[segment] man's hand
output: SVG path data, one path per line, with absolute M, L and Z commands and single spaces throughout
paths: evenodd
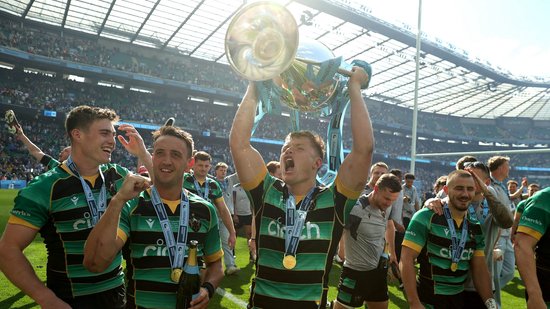
M 428 199 L 425 203 L 424 206 L 433 211 L 438 215 L 442 215 L 443 213 L 443 206 L 442 201 L 444 200 L 437 198 L 430 198 L 432 199 Z
M 527 188 L 528 184 L 528 180 L 527 177 L 522 177 L 522 179 L 521 186 L 525 188 Z
M 147 151 L 143 140 L 141 136 L 137 130 L 131 125 L 123 124 L 118 127 L 118 130 L 125 132 L 126 139 L 123 135 L 118 135 L 117 137 L 119 141 L 129 153 L 137 157 L 144 155 Z
M 115 197 L 120 199 L 125 202 L 130 200 L 138 196 L 140 192 L 141 192 L 150 187 L 151 183 L 149 179 L 145 177 L 138 175 L 129 173 L 125 178 L 122 186 L 115 196 Z
M 251 239 L 248 240 L 248 244 L 249 250 L 252 254 L 255 261 L 256 259 L 256 240 L 251 238 Z
M 401 233 L 405 233 L 406 230 L 404 226 L 403 225 L 398 223 L 394 221 L 394 225 L 397 232 Z
M 199 294 L 197 298 L 191 301 L 190 305 L 191 305 L 190 309 L 200 309 L 207 308 L 210 300 L 207 289 L 203 287 L 201 287 L 199 291 Z
M 236 241 L 236 234 L 235 232 L 231 233 L 230 231 L 230 234 L 228 238 L 228 246 L 231 248 L 229 249 L 234 249 Z
M 361 88 L 365 87 L 368 83 L 368 75 L 363 68 L 362 68 L 358 66 L 354 66 L 352 69 L 352 73 L 349 80 L 348 81 L 348 86 L 351 87 L 354 85 L 359 87 Z
M 239 223 L 239 219 L 237 215 L 235 213 L 233 216 L 233 223 L 236 225 L 240 224 Z

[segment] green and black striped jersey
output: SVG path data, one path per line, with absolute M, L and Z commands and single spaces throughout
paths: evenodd
M 420 265 L 419 280 L 419 295 L 422 302 L 430 304 L 431 295 L 454 295 L 463 291 L 465 282 L 470 266 L 470 260 L 475 256 L 484 256 L 484 249 L 485 245 L 481 227 L 478 221 L 467 216 L 468 224 L 466 243 L 458 264 L 458 268 L 454 273 L 451 269 L 451 247 L 452 241 L 447 221 L 444 215 L 437 215 L 431 209 L 424 208 L 413 215 L 405 234 L 403 245 L 419 252 L 418 261 Z M 462 221 L 458 223 L 453 219 L 458 241 L 462 234 Z
M 128 239 L 122 251 L 127 262 L 127 308 L 176 308 L 176 300 L 177 284 L 170 280 L 171 268 L 168 250 L 161 226 L 151 200 L 149 190 L 141 193 L 139 197 L 129 202 L 122 212 L 119 227 Z M 215 209 L 211 204 L 194 194 L 189 193 L 190 211 L 189 216 L 187 241 L 198 240 L 198 255 L 202 256 L 206 263 L 217 261 L 223 256 L 219 234 L 218 221 Z M 163 201 L 165 209 L 171 224 L 171 228 L 174 234 L 174 239 L 177 239 L 180 210 L 180 201 Z
M 282 203 L 284 182 L 268 174 L 266 170 L 255 183 L 242 184 L 249 195 L 255 215 L 256 233 L 256 239 L 258 251 L 255 278 L 253 279 L 249 304 L 249 308 L 318 308 L 320 304 L 325 305 L 328 289 L 328 279 L 334 255 L 341 237 L 344 224 L 360 193 L 347 190 L 340 184 L 339 177 L 330 187 L 321 187 L 310 207 L 304 225 L 296 256 L 297 263 L 295 268 L 289 270 L 283 267 L 283 258 L 285 251 L 285 211 L 286 205 Z
M 108 290 L 123 285 L 123 274 L 121 266 L 121 254 L 117 255 L 109 267 L 102 273 L 92 273 L 86 270 L 82 264 L 84 244 L 92 228 L 92 216 L 80 180 L 69 172 L 68 168 L 63 164 L 43 174 L 34 179 L 28 186 L 20 191 L 15 199 L 15 205 L 11 212 L 10 223 L 23 225 L 38 230 L 42 236 L 48 253 L 47 276 L 47 285 L 60 298 L 69 299 L 77 296 L 93 294 Z M 100 166 L 105 179 L 107 191 L 107 204 L 114 192 L 119 189 L 128 170 L 115 164 L 106 164 Z M 97 201 L 102 182 L 101 177 L 85 177 Z
M 195 186 L 195 179 L 193 175 L 189 173 L 184 173 L 184 180 L 183 187 L 189 191 L 201 197 L 214 204 L 218 199 L 223 198 L 223 192 L 220 185 L 217 180 L 214 179 L 207 176 L 206 181 L 203 183 L 198 182 L 200 193 Z M 204 197 L 205 188 L 208 183 L 208 196 Z

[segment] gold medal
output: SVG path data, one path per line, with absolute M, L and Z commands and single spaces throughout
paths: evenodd
M 451 265 L 451 271 L 455 272 L 458 268 L 458 264 L 453 262 Z
M 176 269 L 172 269 L 171 274 L 171 280 L 176 283 L 178 283 L 180 279 L 182 273 L 182 269 L 180 268 L 174 268 Z
M 283 259 L 283 265 L 286 269 L 290 270 L 294 268 L 296 266 L 297 260 L 296 262 L 296 257 L 292 255 L 285 255 Z

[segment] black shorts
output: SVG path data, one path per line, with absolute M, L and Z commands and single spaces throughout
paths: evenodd
M 337 300 L 342 304 L 353 307 L 362 307 L 364 302 L 381 302 L 389 300 L 387 281 L 387 268 L 381 267 L 368 271 L 357 271 L 344 266 L 339 280 Z
M 126 307 L 126 290 L 124 284 L 116 288 L 102 292 L 88 295 L 80 296 L 70 299 L 62 299 L 67 303 L 73 308 L 80 309 L 95 309 L 99 308 L 106 309 L 121 309 Z
M 252 224 L 252 215 L 248 215 L 242 216 L 239 215 L 237 216 L 239 220 L 238 224 L 236 224 L 236 227 L 239 228 L 243 226 L 250 225 Z

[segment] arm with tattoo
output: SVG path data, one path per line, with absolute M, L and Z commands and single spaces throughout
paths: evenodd
M 490 188 L 485 186 L 484 188 L 482 187 L 483 194 L 488 203 L 490 211 L 494 218 L 497 225 L 502 228 L 510 228 L 513 223 L 513 218 L 511 213 L 508 207 L 501 202 L 496 196 Z

